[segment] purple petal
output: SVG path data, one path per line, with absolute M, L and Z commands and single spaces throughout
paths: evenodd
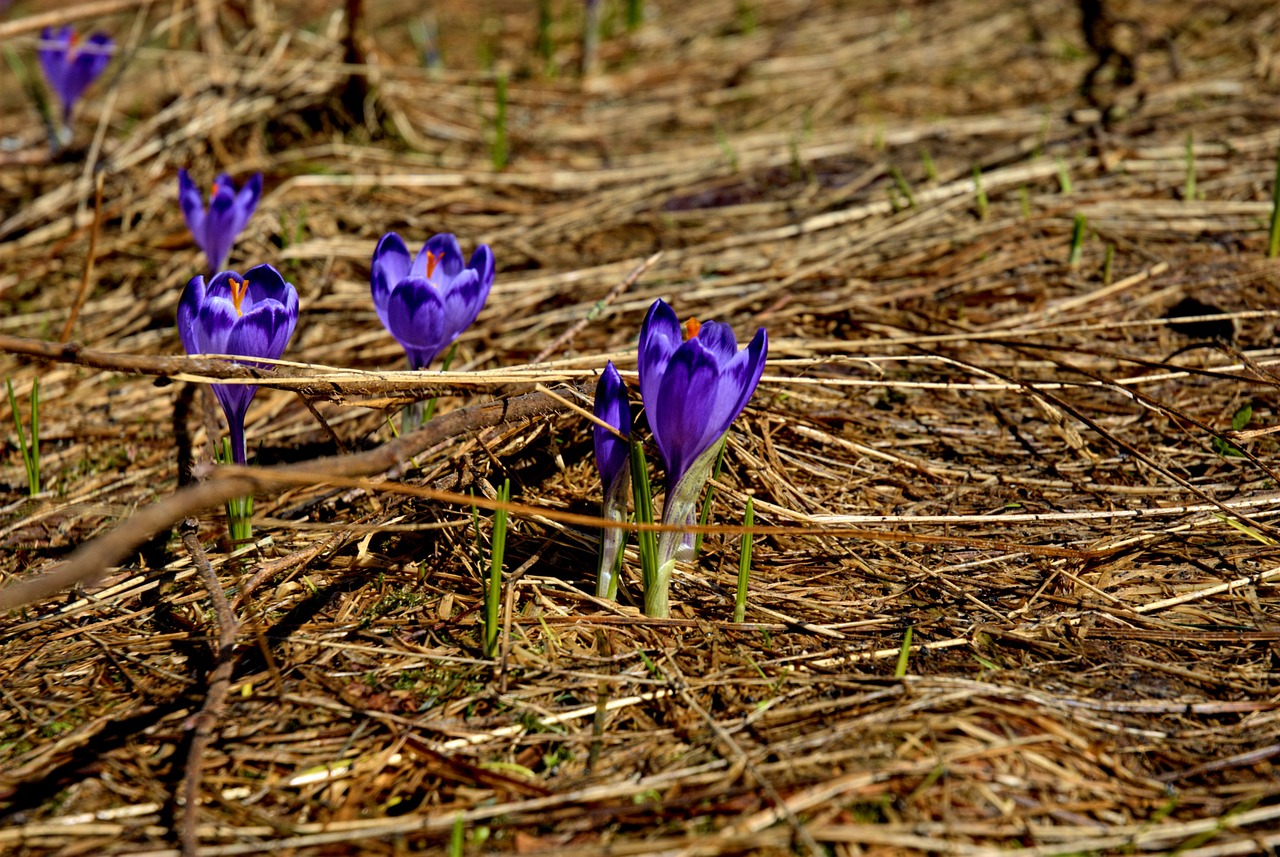
M 730 395 L 736 397 L 731 390 L 722 390 L 720 366 L 712 354 L 694 341 L 678 349 L 669 362 L 656 400 L 648 405 L 650 426 L 666 466 L 668 486 L 677 483 L 698 455 L 710 448 L 728 426 L 711 424 L 713 413 L 724 409 L 718 402 Z
M 596 388 L 593 409 L 594 415 L 626 435 L 630 435 L 631 417 L 627 389 L 614 365 L 610 361 L 601 375 Z M 629 450 L 626 443 L 612 433 L 597 425 L 593 427 L 593 438 L 596 461 L 603 488 L 607 492 L 618 475 L 629 466 Z
M 654 414 L 667 365 L 682 339 L 680 324 L 674 310 L 659 298 L 650 308 L 641 328 L 638 350 L 639 383 L 642 401 L 649 414 L 651 425 L 654 420 Z
M 205 210 L 203 195 L 189 175 L 186 169 L 181 169 L 178 176 L 179 186 L 179 203 L 189 228 L 198 245 L 204 251 L 204 232 Z
M 47 26 L 43 29 L 37 52 L 39 61 L 46 80 L 51 90 L 58 94 L 60 99 L 66 72 L 66 55 L 71 45 L 73 30 L 71 26 L 65 26 L 56 30 Z
M 233 437 L 242 436 L 245 416 L 258 387 L 254 385 L 242 385 L 214 384 L 213 392 L 221 404 L 228 423 L 232 428 Z M 236 445 L 233 441 L 233 451 Z
M 489 246 L 482 244 L 477 247 L 466 267 L 477 271 L 480 281 L 484 287 L 486 298 L 494 277 L 495 263 L 493 252 Z
M 204 224 L 204 244 L 207 260 L 213 270 L 220 270 L 226 263 L 227 257 L 236 237 L 235 218 L 236 220 L 234 187 L 224 173 L 219 177 L 214 186 Z
M 298 313 L 298 298 L 296 290 L 292 284 L 287 282 L 275 268 L 268 264 L 261 264 L 247 271 L 244 278 L 247 284 L 246 293 L 241 305 L 241 314 L 247 314 L 259 304 L 265 301 L 273 302 L 279 305 L 287 312 L 296 324 Z
M 441 290 L 444 312 L 444 318 L 442 328 L 449 341 L 455 339 L 475 320 L 483 306 L 488 290 L 482 288 L 476 271 L 466 268 L 446 287 Z
M 667 469 L 668 487 L 675 485 L 698 457 L 715 445 L 746 406 L 762 375 L 767 354 L 767 334 L 762 327 L 745 350 L 737 351 L 735 342 L 724 335 L 733 333 L 727 325 L 712 322 L 703 326 L 698 336 L 679 346 L 666 365 L 653 397 L 645 400 L 651 428 Z
M 232 353 L 228 345 L 228 339 L 239 317 L 230 299 L 212 296 L 207 294 L 193 325 L 195 336 L 196 354 L 228 354 Z
M 197 275 L 190 280 L 182 293 L 177 310 L 177 328 L 183 346 L 188 355 L 200 354 L 195 327 L 200 308 L 205 298 L 205 286 L 203 276 Z
M 714 354 L 720 361 L 725 362 L 731 360 L 738 351 L 737 341 L 732 329 L 728 324 L 714 321 L 710 321 L 702 324 L 696 338 L 702 345 Z
M 214 298 L 219 298 L 231 302 L 233 297 L 230 284 L 232 280 L 240 281 L 244 278 L 238 272 L 231 270 L 218 272 L 206 285 L 204 301 Z
M 460 246 L 455 236 L 448 233 L 441 233 L 433 236 L 428 240 L 414 260 L 411 275 L 419 277 L 427 277 L 437 283 L 449 283 L 463 268 L 463 258 Z M 429 253 L 438 260 L 430 274 L 427 273 L 427 257 Z
M 708 350 L 720 368 L 720 376 L 715 386 L 714 393 L 706 400 L 706 415 L 708 430 L 718 437 L 726 432 L 742 411 L 753 394 L 763 371 L 767 349 L 767 335 L 762 327 L 745 350 L 733 352 L 728 360 L 723 360 L 719 354 L 714 354 Z M 700 333 L 696 340 L 705 347 Z
M 115 42 L 108 36 L 100 33 L 95 33 L 88 38 L 85 43 L 75 48 L 73 57 L 65 65 L 64 77 L 60 89 L 60 93 L 66 112 L 90 84 L 99 77 L 111 60 L 111 52 Z
M 297 318 L 291 318 L 282 305 L 274 301 L 268 301 L 258 305 L 254 310 L 239 317 L 232 326 L 225 345 L 226 353 L 247 357 L 262 357 L 279 360 L 291 336 Z
M 384 327 L 389 327 L 385 309 L 386 303 L 391 291 L 398 283 L 409 275 L 412 263 L 406 246 L 398 234 L 391 232 L 384 235 L 379 241 L 373 255 L 370 281 L 373 302 Z
M 254 173 L 235 196 L 235 234 L 241 232 L 247 224 L 259 203 L 263 182 L 263 177 L 261 173 Z
M 389 332 L 404 346 L 414 368 L 422 368 L 430 362 L 449 341 L 443 326 L 445 313 L 441 297 L 429 280 L 424 278 L 408 277 L 400 282 L 392 291 L 386 302 L 386 325 Z

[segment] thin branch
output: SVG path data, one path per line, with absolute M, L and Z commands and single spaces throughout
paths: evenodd
M 638 265 L 621 281 L 617 284 L 585 315 L 579 319 L 537 354 L 531 362 L 536 364 L 544 361 L 573 339 L 576 335 L 601 314 L 603 310 L 612 304 L 648 270 L 660 260 L 662 252 L 653 254 Z
M 39 600 L 68 587 L 96 579 L 106 568 L 116 565 L 148 539 L 185 518 L 216 508 L 230 499 L 276 484 L 287 484 L 291 475 L 297 472 L 344 478 L 385 473 L 442 441 L 475 430 L 558 412 L 563 406 L 541 393 L 531 393 L 508 400 L 494 401 L 455 411 L 436 418 L 420 429 L 367 452 L 315 460 L 296 465 L 234 471 L 181 490 L 156 503 L 140 509 L 117 528 L 81 546 L 66 561 L 44 575 L 11 585 L 0 591 L 0 613 Z
M 239 625 L 215 572 L 205 555 L 196 533 L 199 522 L 189 518 L 184 525 L 183 539 L 213 604 L 218 626 L 216 663 L 208 678 L 208 689 L 202 709 L 187 721 L 187 727 L 194 730 L 190 741 L 182 787 L 183 802 L 181 824 L 182 857 L 199 857 L 199 842 L 197 832 L 199 795 L 203 766 L 203 756 L 212 738 L 214 727 L 222 715 L 234 668 L 233 652 Z

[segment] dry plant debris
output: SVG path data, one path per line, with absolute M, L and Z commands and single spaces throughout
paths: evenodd
M 552 0 L 551 52 L 539 55 L 534 3 L 243 1 L 99 0 L 50 5 L 17 0 L 0 19 L 0 43 L 31 70 L 40 26 L 68 24 L 112 32 L 122 52 L 78 108 L 73 144 L 55 160 L 14 66 L 0 68 L 0 374 L 13 379 L 24 419 L 39 377 L 43 493 L 29 498 L 15 433 L 0 430 L 0 594 L 75 562 L 94 574 L 0 617 L 0 851 L 7 854 L 446 854 L 456 827 L 465 853 L 584 854 L 1242 854 L 1280 849 L 1280 562 L 1276 457 L 1279 268 L 1265 256 L 1277 146 L 1278 12 L 1263 0 L 1185 4 L 839 0 L 651 0 L 634 32 L 609 1 L 595 75 L 578 78 L 581 3 Z M 633 555 L 622 605 L 593 598 L 595 479 L 583 395 L 607 359 L 631 371 L 639 319 L 658 296 L 686 315 L 769 329 L 771 358 L 758 393 L 730 437 L 703 559 L 675 576 L 671 621 L 639 616 Z M 232 255 L 233 267 L 271 261 L 299 287 L 303 311 L 295 340 L 248 413 L 259 469 L 229 473 L 206 466 L 220 425 L 206 384 L 247 371 L 182 357 L 172 319 L 182 285 L 204 264 L 175 205 L 178 169 L 200 176 L 266 174 L 264 199 Z M 416 378 L 374 316 L 367 279 L 372 246 L 389 229 L 418 242 L 441 230 L 494 247 L 499 272 L 492 296 L 447 376 Z M 494 484 L 513 484 L 500 657 L 483 658 L 479 606 Z M 257 544 L 229 553 L 216 494 L 257 484 Z M 748 495 L 759 525 L 745 624 L 732 624 L 738 530 Z M 387 415 L 409 399 L 439 393 L 442 413 L 418 433 L 393 441 Z M 492 166 L 498 80 L 506 80 L 507 166 Z M 434 32 L 446 68 L 425 68 L 411 33 Z M 1168 312 L 1189 297 L 1227 319 Z M 1076 216 L 1086 223 L 1078 260 L 1069 260 Z

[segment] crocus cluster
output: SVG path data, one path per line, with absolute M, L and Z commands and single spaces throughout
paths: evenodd
M 69 121 L 76 102 L 87 87 L 101 75 L 110 61 L 114 48 L 114 41 L 104 33 L 94 33 L 79 45 L 72 26 L 65 26 L 57 29 L 47 27 L 43 30 L 37 53 L 40 65 L 48 87 L 56 95 L 62 106 L 62 133 L 69 136 Z
M 747 346 L 739 351 L 731 326 L 713 321 L 702 324 L 692 320 L 682 328 L 673 309 L 661 299 L 652 304 L 641 328 L 638 354 L 639 386 L 648 421 L 666 473 L 666 493 L 662 522 L 680 528 L 694 524 L 698 501 L 728 429 L 749 402 L 762 375 L 767 353 L 767 332 L 761 327 Z M 646 614 L 665 617 L 670 576 L 677 560 L 692 558 L 693 535 L 677 530 L 661 532 L 657 549 L 657 582 L 644 593 Z M 597 389 L 596 414 L 625 432 L 615 385 L 606 372 Z M 603 481 L 619 467 L 617 450 L 600 444 L 601 429 L 596 427 L 597 459 Z
M 207 209 L 201 191 L 183 168 L 179 173 L 179 202 L 188 226 L 198 245 L 204 252 L 210 271 L 215 272 L 223 270 L 235 239 L 244 228 L 256 209 L 261 195 L 263 180 L 261 172 L 251 176 L 239 191 L 226 173 L 218 176 L 212 185 Z

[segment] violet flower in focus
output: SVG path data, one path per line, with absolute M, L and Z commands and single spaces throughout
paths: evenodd
M 77 37 L 70 25 L 55 29 L 48 27 L 43 29 L 37 52 L 39 61 L 48 86 L 57 96 L 62 105 L 62 122 L 65 130 L 76 102 L 87 87 L 100 76 L 109 63 L 114 50 L 114 41 L 106 34 L 94 33 L 81 44 L 77 44 Z
M 234 271 L 220 272 L 206 286 L 203 276 L 198 275 L 189 282 L 180 299 L 177 312 L 177 325 L 180 338 L 188 355 L 225 354 L 253 358 L 280 359 L 295 329 L 299 308 L 297 292 L 271 265 L 263 264 L 250 269 L 243 277 Z M 225 413 L 229 425 L 232 459 L 242 466 L 247 460 L 244 427 L 245 414 L 257 390 L 257 385 L 215 384 L 213 390 Z
M 602 517 L 610 521 L 624 521 L 626 516 L 626 497 L 630 482 L 630 453 L 628 443 L 598 424 L 593 429 L 594 452 L 603 490 Z M 614 365 L 609 361 L 596 386 L 593 415 L 629 437 L 632 423 L 627 389 Z M 616 598 L 618 585 L 618 561 L 626 540 L 626 531 L 616 528 L 602 528 L 596 594 L 603 598 Z
M 258 204 L 261 195 L 263 180 L 261 172 L 252 175 L 238 191 L 227 174 L 220 174 L 213 184 L 207 210 L 201 191 L 183 168 L 179 173 L 179 202 L 190 230 L 198 245 L 204 252 L 211 271 L 220 271 L 225 267 L 229 253 L 238 235 L 247 224 Z
M 767 354 L 767 332 L 761 327 L 748 345 L 741 351 L 729 324 L 690 321 L 687 326 L 688 340 L 683 340 L 681 326 L 673 309 L 660 299 L 652 305 L 640 332 L 638 362 L 640 389 L 648 420 L 666 470 L 666 495 L 662 521 L 667 524 L 686 526 L 694 524 L 698 496 L 708 479 L 723 436 L 749 401 L 762 375 Z M 692 551 L 692 535 L 665 531 L 659 537 L 659 566 L 667 576 L 674 560 Z
M 429 239 L 413 259 L 399 234 L 391 232 L 381 238 L 373 254 L 371 274 L 371 292 L 376 311 L 384 326 L 403 347 L 412 370 L 424 369 L 475 320 L 486 301 L 494 278 L 495 265 L 493 253 L 487 245 L 479 245 L 465 265 L 459 243 L 452 234 L 438 234 Z

